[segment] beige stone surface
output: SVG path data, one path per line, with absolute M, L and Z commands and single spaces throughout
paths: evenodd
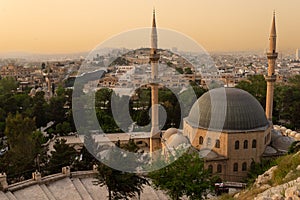
M 13 193 L 16 198 L 18 199 L 27 200 L 42 200 L 47 199 L 47 196 L 40 187 L 39 185 L 35 185 L 28 187 L 17 191 Z

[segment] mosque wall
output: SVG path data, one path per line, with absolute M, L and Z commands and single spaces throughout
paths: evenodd
M 225 132 L 207 131 L 206 129 L 196 128 L 188 124 L 188 122 L 184 120 L 184 127 L 183 131 L 184 135 L 188 137 L 193 147 L 197 148 L 198 150 L 207 148 L 211 149 L 215 152 L 221 157 L 226 157 L 222 159 L 205 159 L 205 168 L 212 170 L 212 172 L 218 175 L 222 180 L 231 181 L 240 181 L 244 179 L 247 175 L 247 173 L 250 169 L 253 162 L 260 162 L 261 157 L 264 152 L 267 145 L 270 144 L 271 138 L 270 132 L 271 128 L 270 125 L 266 130 L 243 132 Z M 217 139 L 219 141 L 216 143 Z

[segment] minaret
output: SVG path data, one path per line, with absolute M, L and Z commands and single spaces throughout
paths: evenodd
M 151 48 L 150 52 L 151 72 L 151 77 L 150 81 L 151 89 L 151 99 L 152 111 L 151 109 L 152 115 L 152 126 L 150 136 L 150 152 L 154 152 L 156 148 L 155 146 L 154 138 L 159 137 L 159 126 L 158 105 L 158 66 L 159 56 L 157 53 L 157 34 L 155 16 L 155 10 L 153 10 L 153 18 L 151 34 Z
M 268 63 L 268 73 L 266 77 L 265 75 L 265 80 L 267 81 L 267 85 L 266 104 L 266 116 L 269 121 L 272 121 L 273 100 L 274 92 L 274 82 L 276 81 L 275 68 L 275 63 L 278 56 L 278 54 L 276 51 L 276 34 L 275 17 L 275 13 L 274 11 L 270 36 L 269 39 L 269 49 L 267 53 Z

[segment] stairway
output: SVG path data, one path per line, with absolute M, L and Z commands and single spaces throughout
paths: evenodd
M 49 184 L 47 187 L 52 194 L 55 198 L 57 200 L 82 200 L 82 199 L 75 187 L 70 179 L 71 178 L 65 178 L 60 180 Z
M 15 199 L 22 200 L 46 200 L 48 199 L 47 196 L 38 184 L 32 186 L 30 186 L 26 188 L 18 190 L 14 192 L 13 191 L 13 195 L 17 198 Z
M 47 197 L 48 200 L 57 200 L 55 198 L 49 190 L 46 185 L 43 184 L 39 186 L 41 187 L 41 188 Z
M 0 200 L 9 200 L 7 196 L 6 197 L 5 193 L 0 192 Z
M 5 193 L 9 200 L 17 200 L 15 196 L 9 191 Z
M 74 178 L 73 180 L 73 184 L 77 190 L 79 194 L 83 200 L 93 200 L 88 192 L 81 182 L 79 178 Z

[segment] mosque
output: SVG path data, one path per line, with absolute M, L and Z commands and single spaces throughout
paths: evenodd
M 259 162 L 264 158 L 282 155 L 292 143 L 293 139 L 281 135 L 273 129 L 272 118 L 274 84 L 276 79 L 275 70 L 275 64 L 278 54 L 276 51 L 276 38 L 275 13 L 274 13 L 269 41 L 270 45 L 267 55 L 268 61 L 268 73 L 265 77 L 267 84 L 267 88 L 266 107 L 265 111 L 258 101 L 249 93 L 240 89 L 234 88 L 219 88 L 210 90 L 201 96 L 194 104 L 188 116 L 183 121 L 183 130 L 179 130 L 171 128 L 162 133 L 162 138 L 158 137 L 158 114 L 156 106 L 152 106 L 152 129 L 150 135 L 150 153 L 159 148 L 163 148 L 164 152 L 179 147 L 180 145 L 189 144 L 198 149 L 200 154 L 205 159 L 205 167 L 213 173 L 218 174 L 221 179 L 227 181 L 241 181 L 246 177 L 249 170 L 254 164 Z M 152 70 L 152 105 L 157 105 L 157 84 L 156 84 L 159 55 L 156 54 L 157 44 L 157 38 L 155 16 L 153 12 L 153 20 L 151 42 L 151 50 L 150 59 Z

